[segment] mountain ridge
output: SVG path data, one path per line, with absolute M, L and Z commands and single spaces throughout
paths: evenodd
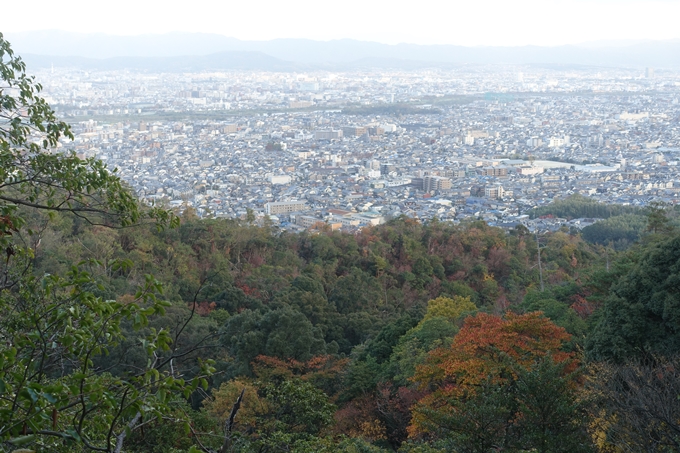
M 32 32 L 10 33 L 7 37 L 19 54 L 46 57 L 76 57 L 103 60 L 117 58 L 151 58 L 204 57 L 230 52 L 251 52 L 265 55 L 286 63 L 271 62 L 274 67 L 288 67 L 294 70 L 354 68 L 361 61 L 361 66 L 383 67 L 386 60 L 399 68 L 428 67 L 442 67 L 465 64 L 551 64 L 611 67 L 643 67 L 680 68 L 680 40 L 631 42 L 591 45 L 585 44 L 550 47 L 532 46 L 510 47 L 493 46 L 469 47 L 452 45 L 386 44 L 348 39 L 321 41 L 305 39 L 278 39 L 267 41 L 244 41 L 216 34 L 176 32 L 156 35 L 121 36 L 101 34 L 82 34 L 49 30 Z M 247 65 L 241 60 L 241 67 L 262 68 L 262 55 L 251 54 L 252 58 L 261 61 Z M 231 62 L 223 68 L 230 68 Z

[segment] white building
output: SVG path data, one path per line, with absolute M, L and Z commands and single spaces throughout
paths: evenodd
M 485 197 L 488 198 L 496 199 L 503 198 L 504 194 L 504 190 L 502 186 L 498 185 L 493 185 L 495 186 L 489 186 L 485 188 Z
M 288 175 L 275 175 L 271 176 L 270 181 L 273 184 L 289 184 L 291 181 L 291 177 Z
M 267 215 L 278 214 L 287 214 L 287 213 L 303 211 L 306 209 L 306 203 L 303 201 L 287 201 L 283 202 L 269 202 L 265 204 L 265 211 Z

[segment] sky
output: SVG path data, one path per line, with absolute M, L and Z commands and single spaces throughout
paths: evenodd
M 60 30 L 85 33 L 99 32 L 117 35 L 157 34 L 177 31 L 215 33 L 244 40 L 266 40 L 280 38 L 301 38 L 328 40 L 346 38 L 386 43 L 443 44 L 474 46 L 562 45 L 596 41 L 680 39 L 680 27 L 676 24 L 680 14 L 680 0 L 419 0 L 415 1 L 387 0 L 120 0 L 113 2 L 85 0 L 32 0 L 29 6 L 19 1 L 4 2 L 0 16 L 0 32 L 8 33 L 35 30 Z

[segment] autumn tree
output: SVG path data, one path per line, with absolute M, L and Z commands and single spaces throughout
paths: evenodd
M 414 406 L 410 435 L 435 439 L 463 452 L 487 452 L 497 448 L 519 451 L 540 447 L 541 451 L 569 452 L 587 449 L 584 431 L 579 423 L 580 415 L 573 390 L 575 369 L 578 365 L 573 355 L 561 349 L 570 337 L 563 328 L 557 326 L 537 312 L 520 315 L 509 313 L 504 318 L 482 313 L 467 319 L 450 347 L 436 349 L 430 353 L 425 364 L 417 368 L 413 381 L 429 393 Z
M 621 364 L 607 363 L 595 363 L 590 365 L 587 384 L 587 389 L 592 395 L 595 429 L 599 433 L 603 443 L 625 453 L 640 452 L 660 453 L 680 450 L 680 360 L 680 356 L 663 357 L 650 355 L 642 359 L 634 359 Z

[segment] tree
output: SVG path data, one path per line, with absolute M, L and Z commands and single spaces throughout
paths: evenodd
M 0 213 L 4 216 L 16 216 L 17 207 L 27 207 L 53 212 L 66 212 L 85 219 L 91 223 L 101 223 L 112 226 L 129 226 L 149 217 L 165 222 L 171 219 L 171 213 L 162 209 L 144 209 L 122 181 L 100 161 L 93 158 L 82 160 L 72 154 L 55 152 L 63 138 L 74 138 L 67 123 L 58 121 L 54 112 L 39 94 L 43 87 L 27 74 L 24 62 L 14 54 L 9 44 L 0 34 L 0 172 Z M 6 227 L 19 226 L 4 217 L 3 223 Z
M 243 395 L 237 418 L 234 418 L 233 449 L 219 451 L 259 452 L 290 451 L 299 451 L 295 445 L 301 441 L 314 442 L 321 431 L 332 423 L 335 407 L 328 401 L 328 397 L 310 383 L 297 379 L 274 379 L 267 382 L 236 380 L 222 385 L 219 390 L 214 391 L 205 406 L 208 413 L 223 421 L 232 410 L 232 403 L 237 400 L 239 393 Z M 205 439 L 199 442 L 205 452 L 217 451 L 209 448 L 210 437 L 196 433 L 199 437 Z
M 582 344 L 585 337 L 586 327 L 586 321 L 582 319 L 570 305 L 574 297 L 568 289 L 564 290 L 565 287 L 556 287 L 543 292 L 534 290 L 527 293 L 522 304 L 518 307 L 524 312 L 533 312 L 540 311 L 548 318 L 557 325 L 564 328 L 572 337 L 571 343 L 576 344 Z M 560 288 L 565 294 L 559 295 Z M 557 300 L 558 296 L 561 300 Z
M 607 443 L 626 453 L 639 452 L 660 453 L 680 450 L 680 360 L 678 354 L 670 357 L 650 356 L 640 360 L 635 359 L 623 364 L 604 363 L 595 363 L 591 365 L 587 387 L 593 396 L 594 404 L 593 409 L 596 415 L 597 426 Z
M 424 365 L 418 367 L 412 380 L 429 393 L 414 406 L 412 423 L 409 429 L 412 436 L 423 435 L 450 442 L 453 451 L 484 453 L 496 449 L 523 451 L 535 448 L 539 451 L 566 452 L 587 450 L 587 438 L 573 389 L 574 371 L 577 364 L 572 355 L 561 350 L 570 335 L 537 312 L 524 315 L 507 314 L 505 318 L 482 313 L 468 318 L 450 347 L 433 350 Z
M 5 255 L 0 266 L 0 439 L 3 449 L 23 447 L 61 451 L 75 444 L 81 449 L 106 452 L 120 452 L 128 431 L 142 425 L 151 417 L 161 417 L 170 411 L 169 396 L 175 394 L 187 395 L 206 380 L 202 377 L 211 370 L 207 363 L 197 378 L 190 382 L 172 374 L 169 364 L 180 354 L 173 345 L 183 327 L 174 335 L 165 329 L 153 330 L 139 340 L 147 357 L 145 366 L 123 376 L 114 376 L 94 366 L 94 359 L 105 354 L 124 339 L 121 326 L 127 322 L 138 329 L 147 325 L 150 317 L 163 314 L 168 303 L 162 299 L 160 284 L 150 275 L 131 301 L 119 302 L 98 297 L 91 291 L 98 286 L 91 273 L 83 270 L 84 263 L 76 263 L 63 275 L 34 275 L 31 268 L 33 252 L 29 241 L 21 240 L 34 232 L 26 228 L 25 218 L 31 210 L 41 215 L 71 215 L 90 223 L 120 228 L 135 225 L 147 219 L 155 220 L 158 226 L 176 225 L 176 219 L 167 211 L 142 206 L 119 178 L 99 161 L 92 159 L 83 160 L 58 151 L 61 138 L 73 138 L 69 127 L 56 119 L 55 114 L 39 95 L 42 87 L 26 74 L 25 65 L 0 33 L 0 247 Z M 130 263 L 109 261 L 105 265 L 120 269 Z
M 672 232 L 674 228 L 668 217 L 668 211 L 665 203 L 651 202 L 647 208 L 647 230 L 656 234 L 663 233 L 668 233 Z
M 456 321 L 462 316 L 467 313 L 474 313 L 478 308 L 471 302 L 470 297 L 453 296 L 453 298 L 441 297 L 428 301 L 427 311 L 421 323 L 436 317 L 441 317 L 446 318 L 452 322 Z
M 607 298 L 600 312 L 596 314 L 598 321 L 588 339 L 587 350 L 591 358 L 598 360 L 610 359 L 620 362 L 637 357 L 643 357 L 650 353 L 663 355 L 676 353 L 680 347 L 680 296 L 677 290 L 680 279 L 680 234 L 670 238 L 650 244 L 644 251 L 638 262 L 612 285 Z
M 223 345 L 228 348 L 230 352 L 236 360 L 231 366 L 231 376 L 252 374 L 251 368 L 252 362 L 258 355 L 266 355 L 285 359 L 308 360 L 315 355 L 326 353 L 326 345 L 319 330 L 313 327 L 305 315 L 288 307 L 282 309 L 271 311 L 263 315 L 258 311 L 245 310 L 237 315 L 229 318 L 221 333 Z

